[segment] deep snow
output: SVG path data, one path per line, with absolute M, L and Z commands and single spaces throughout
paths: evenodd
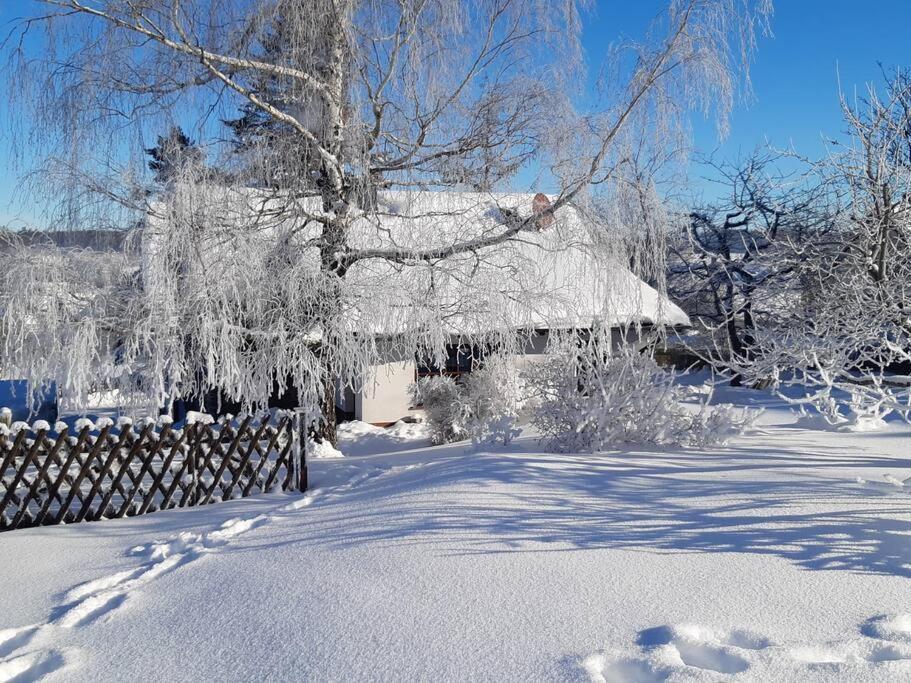
M 579 680 L 583 681 L 738 680 L 882 681 L 911 679 L 911 498 L 903 482 L 911 475 L 911 429 L 895 425 L 874 433 L 839 433 L 802 428 L 780 404 L 745 390 L 725 394 L 768 406 L 762 431 L 716 451 L 634 449 L 600 455 L 541 454 L 532 438 L 520 439 L 507 450 L 474 452 L 464 444 L 428 448 L 414 425 L 393 437 L 351 425 L 341 447 L 350 457 L 313 461 L 312 490 L 304 495 L 278 494 L 124 520 L 0 533 L 0 680 L 86 681 L 154 677 L 166 680 Z

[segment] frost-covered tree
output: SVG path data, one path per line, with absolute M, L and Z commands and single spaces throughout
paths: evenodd
M 719 360 L 734 358 L 745 363 L 762 350 L 757 345 L 757 326 L 767 327 L 775 325 L 792 311 L 794 301 L 805 295 L 801 278 L 804 263 L 812 252 L 810 247 L 821 243 L 832 229 L 833 217 L 825 187 L 807 173 L 781 171 L 780 165 L 791 160 L 781 153 L 758 150 L 738 163 L 707 162 L 705 166 L 715 181 L 718 197 L 693 207 L 688 214 L 674 217 L 675 230 L 669 239 L 668 294 L 687 311 L 695 323 L 703 344 L 707 340 Z M 739 384 L 739 376 L 735 375 L 733 381 Z
M 889 78 L 883 93 L 871 86 L 865 99 L 842 103 L 850 137 L 846 144 L 832 142 L 829 156 L 814 166 L 825 189 L 841 203 L 832 227 L 822 239 L 795 248 L 789 259 L 796 262 L 801 291 L 790 298 L 785 314 L 757 334 L 758 353 L 749 358 L 732 358 L 732 370 L 750 379 L 771 378 L 778 386 L 799 385 L 806 393 L 795 398 L 793 390 L 785 393 L 792 401 L 814 404 L 831 423 L 868 428 L 893 412 L 908 417 L 911 410 L 911 326 L 909 312 L 911 289 L 911 96 L 911 82 L 902 71 Z
M 666 144 L 684 135 L 686 115 L 694 108 L 717 113 L 721 129 L 740 86 L 758 28 L 771 12 L 770 0 L 671 0 L 639 41 L 628 40 L 611 49 L 597 108 L 581 112 L 573 105 L 585 75 L 579 38 L 586 1 L 458 0 L 35 0 L 42 11 L 21 27 L 45 26 L 46 58 L 19 52 L 21 79 L 14 80 L 13 99 L 35 121 L 50 177 L 63 185 L 63 207 L 70 218 L 86 221 L 92 212 L 118 205 L 146 216 L 157 246 L 144 256 L 146 304 L 137 308 L 133 333 L 120 349 L 122 365 L 141 364 L 151 376 L 144 385 L 155 400 L 215 388 L 248 401 L 262 401 L 277 383 L 294 382 L 305 401 L 321 404 L 324 437 L 334 439 L 334 395 L 337 383 L 353 384 L 380 356 L 377 340 L 366 328 L 352 329 L 350 312 L 382 290 L 366 288 L 351 272 L 404 272 L 429 286 L 411 295 L 423 304 L 420 316 L 393 306 L 370 309 L 375 328 L 399 327 L 383 342 L 405 357 L 422 347 L 442 354 L 445 307 L 436 298 L 434 283 L 464 273 L 468 262 L 484 263 L 502 245 L 518 240 L 572 204 L 584 211 L 592 186 L 610 191 L 636 181 L 624 171 L 629 149 Z M 158 203 L 149 205 L 135 188 L 141 167 L 124 149 L 177 119 L 204 133 L 241 110 L 245 168 L 271 179 L 259 193 L 213 191 L 210 180 L 190 169 Z M 537 213 L 503 205 L 497 230 L 447 229 L 419 240 L 383 232 L 385 217 L 411 218 L 380 198 L 393 191 L 507 187 L 515 171 L 531 161 L 551 190 L 551 202 Z M 494 291 L 479 292 L 487 320 L 499 320 L 501 342 L 515 332 L 495 310 L 509 299 Z M 21 347 L 10 363 L 27 371 L 43 351 Z M 243 254 L 249 269 L 224 270 L 228 252 Z M 375 244 L 359 239 L 364 225 L 375 226 Z M 237 158 L 235 145 L 226 144 L 223 164 Z

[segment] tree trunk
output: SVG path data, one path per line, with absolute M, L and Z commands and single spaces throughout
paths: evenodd
M 326 367 L 323 383 L 323 389 L 319 401 L 318 406 L 322 414 L 322 420 L 312 428 L 312 438 L 317 441 L 330 443 L 333 447 L 337 447 L 337 420 L 335 396 L 335 373 L 331 373 L 331 368 Z
M 331 286 L 325 288 L 320 306 L 320 316 L 324 335 L 321 343 L 320 356 L 320 372 L 321 392 L 318 402 L 322 415 L 322 420 L 314 429 L 314 439 L 328 443 L 335 447 L 337 442 L 337 416 L 335 397 L 337 381 L 340 375 L 336 350 L 332 345 L 342 343 L 334 334 L 342 328 L 342 283 L 346 275 L 346 269 L 339 264 L 337 257 L 344 249 L 348 227 L 344 218 L 325 226 L 323 233 L 324 242 L 321 248 L 321 269 Z
M 743 325 L 744 325 L 743 336 L 743 352 L 745 357 L 748 362 L 752 362 L 756 357 L 757 351 L 756 347 L 755 326 L 755 322 L 752 313 L 751 293 L 746 295 L 746 300 L 742 309 Z
M 729 347 L 732 355 L 731 362 L 739 362 L 743 360 L 743 345 L 737 330 L 736 319 L 734 308 L 734 296 L 732 287 L 728 285 L 726 293 L 725 311 L 726 319 L 726 329 L 729 340 Z M 737 387 L 742 386 L 743 379 L 740 373 L 735 373 L 730 382 L 731 386 Z

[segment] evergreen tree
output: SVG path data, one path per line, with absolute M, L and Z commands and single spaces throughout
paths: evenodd
M 145 150 L 146 154 L 151 158 L 147 165 L 155 174 L 155 182 L 162 185 L 168 185 L 180 171 L 192 165 L 198 165 L 202 163 L 203 157 L 202 151 L 195 142 L 190 139 L 179 126 L 173 126 L 166 136 L 158 136 L 156 146 Z
M 285 145 L 302 145 L 295 131 L 287 124 L 277 120 L 257 106 L 248 101 L 239 108 L 240 116 L 234 119 L 222 120 L 231 132 L 231 142 L 235 152 L 241 159 L 241 175 L 245 177 L 248 183 L 270 187 L 282 187 L 287 184 L 287 176 L 292 169 L 285 168 L 288 156 L 281 151 Z M 289 28 L 294 25 L 289 14 L 295 9 L 284 0 L 279 0 L 269 20 L 269 26 L 260 39 L 255 57 L 264 62 L 289 66 L 294 66 L 294 41 Z M 282 110 L 292 109 L 295 95 L 292 91 L 293 84 L 276 75 L 264 75 L 255 80 L 253 91 L 261 100 Z M 307 154 L 302 150 L 301 156 Z

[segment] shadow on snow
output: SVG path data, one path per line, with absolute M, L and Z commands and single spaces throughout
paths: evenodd
M 528 451 L 534 442 L 522 441 L 510 450 L 492 453 L 470 453 L 462 446 L 441 447 L 413 454 L 415 468 L 407 469 L 409 454 L 399 453 L 393 463 L 404 468 L 393 477 L 380 477 L 339 497 L 322 501 L 322 512 L 295 529 L 280 544 L 354 545 L 371 543 L 433 545 L 426 550 L 452 554 L 569 551 L 585 549 L 623 549 L 657 553 L 730 552 L 776 555 L 810 570 L 833 569 L 911 577 L 911 499 L 881 496 L 859 487 L 843 468 L 880 468 L 892 472 L 908 467 L 908 461 L 896 457 L 863 455 L 850 448 L 827 448 L 825 453 L 764 447 L 755 436 L 751 443 L 718 451 L 628 452 L 597 455 L 555 455 Z M 386 456 L 357 458 L 372 465 L 383 466 Z

